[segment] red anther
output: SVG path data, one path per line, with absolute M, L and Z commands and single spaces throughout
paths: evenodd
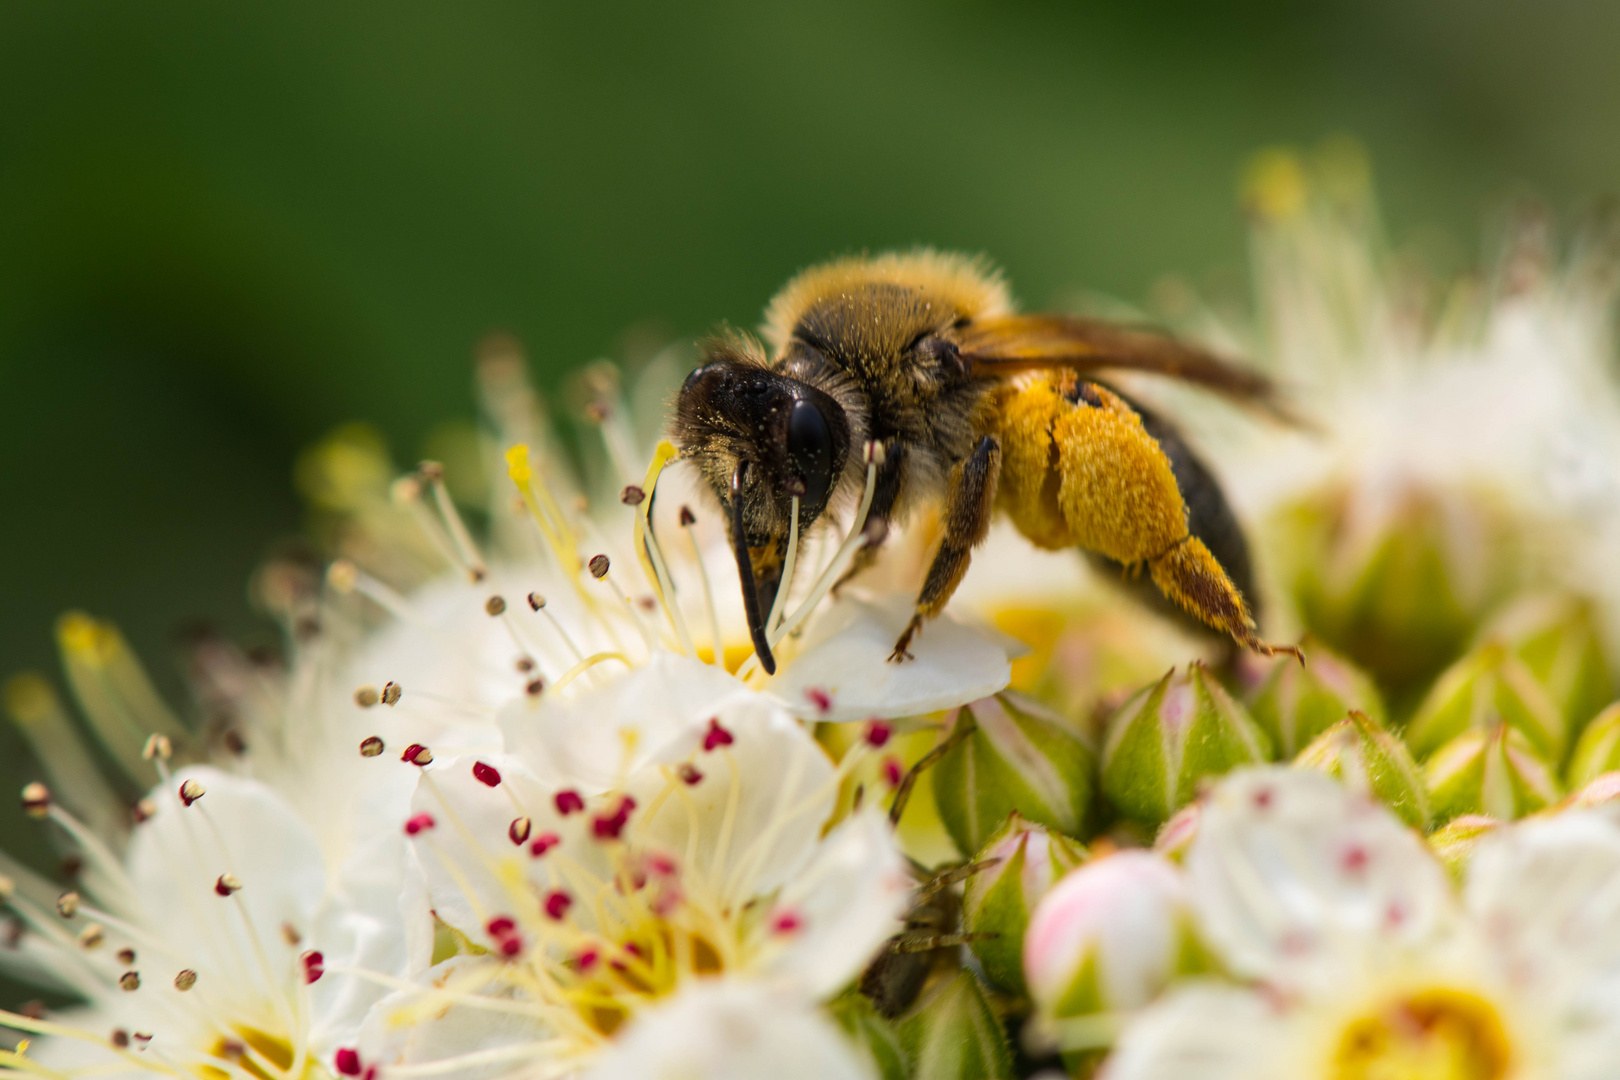
M 312 984 L 320 979 L 324 973 L 324 957 L 321 951 L 312 950 L 301 953 L 300 960 L 303 967 L 306 983 Z
M 720 724 L 717 718 L 710 718 L 703 742 L 703 748 L 705 752 L 714 751 L 717 747 L 731 745 L 735 742 L 733 734 Z
M 824 689 L 817 687 L 811 687 L 804 691 L 806 699 L 819 711 L 824 714 L 831 711 L 833 704 L 832 695 Z
M 432 815 L 426 812 L 421 812 L 412 816 L 405 822 L 404 829 L 407 835 L 414 836 L 425 830 L 435 827 L 435 821 Z
M 515 845 L 521 845 L 528 840 L 532 826 L 531 819 L 526 816 L 521 816 L 516 818 L 509 824 L 508 835 L 511 842 Z
M 561 890 L 554 890 L 545 897 L 544 906 L 547 916 L 556 921 L 562 921 L 572 903 L 572 898 L 565 892 Z
M 587 947 L 576 956 L 577 969 L 582 973 L 590 971 L 596 964 L 600 958 L 599 952 L 594 948 Z
M 179 786 L 179 796 L 184 806 L 189 807 L 205 794 L 204 786 L 194 779 L 187 779 Z
M 790 910 L 785 910 L 776 914 L 771 921 L 771 929 L 773 933 L 786 935 L 795 932 L 803 926 L 803 920 L 798 914 Z
M 357 1076 L 361 1074 L 362 1070 L 360 1057 L 357 1050 L 345 1047 L 337 1050 L 334 1056 L 334 1065 L 337 1072 L 345 1076 Z
M 578 792 L 570 789 L 557 792 L 554 798 L 555 807 L 560 815 L 566 816 L 572 813 L 584 810 L 585 802 L 583 798 Z
M 530 843 L 529 850 L 532 857 L 538 858 L 560 843 L 560 838 L 556 833 L 546 832 Z
M 379 1072 L 377 1065 L 368 1065 L 365 1070 L 361 1080 L 376 1080 Z
M 898 787 L 903 778 L 903 770 L 899 759 L 892 755 L 884 756 L 881 765 L 884 779 L 890 787 Z
M 493 767 L 481 761 L 475 761 L 472 767 L 472 773 L 475 778 L 487 786 L 496 787 L 501 783 L 500 773 Z
M 669 877 L 675 875 L 678 870 L 678 865 L 674 859 L 667 855 L 660 853 L 653 853 L 646 858 L 646 866 L 654 874 L 663 877 Z
M 417 758 L 429 750 L 425 745 L 417 743 L 411 743 L 404 751 L 401 756 L 401 761 L 413 764 L 424 765 L 431 761 L 431 754 L 428 755 L 427 761 L 418 762 Z
M 500 939 L 499 946 L 502 955 L 509 958 L 518 956 L 523 951 L 523 944 L 521 936 L 515 933 Z
M 226 873 L 219 876 L 214 887 L 216 894 L 222 897 L 228 897 L 242 888 L 242 884 L 233 874 Z
M 689 786 L 694 786 L 703 779 L 703 773 L 690 763 L 683 763 L 678 766 L 676 771 L 679 778 Z
M 881 748 L 888 742 L 893 733 L 893 726 L 886 721 L 874 719 L 868 723 L 865 734 L 865 740 L 872 748 Z
M 499 938 L 512 933 L 516 927 L 515 921 L 510 916 L 500 915 L 490 919 L 486 925 L 487 932 L 493 937 Z
M 618 812 L 610 816 L 606 815 L 598 815 L 592 820 L 593 834 L 598 840 L 615 840 L 619 838 L 627 822 L 627 815 L 622 812 Z

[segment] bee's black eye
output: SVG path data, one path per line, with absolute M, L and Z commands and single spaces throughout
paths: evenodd
M 824 504 L 832 484 L 834 450 L 832 434 L 826 419 L 813 402 L 800 398 L 794 402 L 788 421 L 787 450 L 792 466 L 805 485 L 802 501 L 809 507 L 819 507 Z

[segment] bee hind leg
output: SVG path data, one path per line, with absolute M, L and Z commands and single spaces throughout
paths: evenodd
M 1286 653 L 1304 663 L 1304 655 L 1297 646 L 1268 644 L 1257 638 L 1254 620 L 1243 597 L 1215 557 L 1200 539 L 1188 534 L 1162 554 L 1148 561 L 1151 579 L 1165 596 L 1205 623 L 1227 634 L 1242 646 L 1265 656 Z
M 898 663 L 913 658 L 908 646 L 926 621 L 937 615 L 950 599 L 969 566 L 972 549 L 985 539 L 991 521 L 1001 461 L 1001 444 L 995 436 L 985 435 L 979 441 L 970 455 L 954 470 L 951 487 L 942 521 L 941 537 L 917 601 L 915 612 L 889 656 L 889 661 Z

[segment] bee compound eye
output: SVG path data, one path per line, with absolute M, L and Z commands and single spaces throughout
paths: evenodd
M 801 498 L 812 507 L 823 504 L 831 487 L 834 452 L 832 432 L 820 409 L 811 401 L 801 398 L 792 405 L 787 428 L 787 451 L 792 466 L 803 483 L 804 489 Z

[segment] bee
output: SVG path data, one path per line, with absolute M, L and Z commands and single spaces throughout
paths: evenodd
M 685 379 L 675 403 L 670 432 L 683 457 L 696 465 L 726 516 L 753 645 L 765 672 L 776 669 L 765 626 L 783 580 L 790 531 L 810 528 L 835 502 L 854 500 L 866 479 L 868 458 L 878 462 L 861 549 L 845 581 L 871 563 L 890 528 L 927 506 L 939 510 L 940 535 L 911 617 L 888 659 L 903 662 L 923 624 L 944 609 L 999 508 L 1037 547 L 1084 549 L 1136 573 L 1145 567 L 1154 587 L 1178 608 L 1246 648 L 1268 655 L 1299 650 L 1260 642 L 1249 601 L 1246 544 L 1219 486 L 1170 426 L 1092 376 L 1107 370 L 1146 371 L 1182 380 L 1284 415 L 1277 392 L 1268 379 L 1172 338 L 1100 320 L 1016 313 L 1002 278 L 979 259 L 925 250 L 835 260 L 801 272 L 769 303 L 761 341 L 730 331 L 704 343 L 701 365 Z

